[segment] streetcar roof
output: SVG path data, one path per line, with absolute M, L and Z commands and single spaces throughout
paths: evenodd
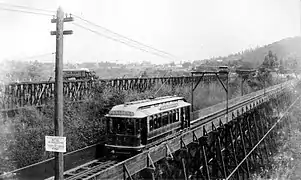
M 166 97 L 162 97 L 153 99 L 148 99 L 139 101 L 135 101 L 119 105 L 114 106 L 106 116 L 109 117 L 117 117 L 136 118 L 142 118 L 155 114 L 179 108 L 191 105 L 185 101 L 183 97 L 168 96 L 164 96 Z
M 89 72 L 91 71 L 87 68 L 82 68 L 78 69 L 64 69 L 62 70 L 67 72 L 68 71 L 84 71 Z

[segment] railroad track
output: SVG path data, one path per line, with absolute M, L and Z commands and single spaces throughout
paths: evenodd
M 90 176 L 98 172 L 106 169 L 122 161 L 117 159 L 118 158 L 112 159 L 108 159 L 104 158 L 102 159 L 94 160 L 82 165 L 70 170 L 64 172 L 64 179 L 69 180 L 83 180 L 90 179 Z M 54 177 L 49 177 L 51 178 L 45 179 L 48 180 L 54 180 Z
M 64 179 L 70 180 L 74 180 L 93 179 L 94 176 L 98 176 L 95 174 L 99 174 L 117 164 L 121 163 L 121 160 L 116 159 L 94 158 L 96 159 L 91 159 L 87 162 L 75 168 L 68 170 L 64 172 Z M 192 125 L 191 130 L 208 123 L 210 121 L 226 114 L 225 103 L 221 103 L 214 106 L 193 113 L 194 120 L 190 122 Z M 235 98 L 229 101 L 229 112 L 230 112 L 238 107 L 248 104 L 253 101 L 256 101 L 256 99 L 260 99 L 264 96 L 275 93 L 280 89 L 281 89 L 279 84 L 273 88 L 269 88 L 264 95 L 263 90 L 241 97 Z M 93 157 L 97 150 L 94 147 L 89 156 Z M 170 140 L 170 137 L 164 140 L 164 142 Z M 49 175 L 47 180 L 54 179 L 53 177 L 49 178 L 48 179 Z M 188 132 L 181 132 L 185 134 Z M 285 87 L 286 83 L 285 85 L 282 87 Z M 176 137 L 172 137 L 172 139 L 174 138 Z M 36 172 L 38 171 L 33 171 Z
M 244 107 L 251 103 L 255 101 L 259 101 L 259 99 L 261 99 L 266 96 L 272 95 L 278 91 L 280 86 L 276 86 L 276 87 L 270 89 L 268 93 L 263 93 L 263 90 L 260 91 L 243 98 L 239 97 L 231 100 L 229 106 L 230 104 L 229 112 L 232 112 L 242 107 Z M 201 110 L 204 115 L 192 121 L 192 125 L 190 129 L 191 130 L 195 129 L 198 127 L 208 123 L 213 120 L 224 115 L 226 115 L 226 110 L 222 107 L 220 111 L 216 111 L 210 112 L 212 108 L 208 108 L 207 107 L 208 111 L 205 109 Z M 83 171 L 82 173 L 72 177 L 70 180 L 84 180 L 93 179 L 99 174 L 108 169 L 114 165 L 118 163 L 121 163 L 121 161 L 115 161 L 110 165 L 104 166 L 100 165 L 96 167 L 89 170 Z M 164 142 L 174 138 L 181 136 L 186 133 L 185 131 L 181 133 L 171 137 L 164 139 Z M 221 103 L 216 105 L 214 109 L 218 108 L 218 106 L 222 106 L 226 103 Z M 112 161 L 108 161 L 109 164 Z M 68 177 L 67 180 L 69 180 Z M 141 153 L 142 154 L 145 152 Z
M 193 119 L 191 122 L 191 128 L 189 129 L 193 129 L 199 126 L 209 122 L 213 119 L 227 115 L 226 107 L 226 103 L 222 101 L 222 103 L 217 104 L 204 109 L 199 110 L 192 113 Z M 230 116 L 232 111 L 237 110 L 241 107 L 245 107 L 245 105 L 249 104 L 260 99 L 261 99 L 266 96 L 269 96 L 275 93 L 280 86 L 281 85 L 275 85 L 277 86 L 273 88 L 268 92 L 264 93 L 264 90 L 259 90 L 259 91 L 248 94 L 242 97 L 239 97 L 232 99 L 229 100 L 229 106 L 228 110 L 229 114 L 228 116 Z M 216 109 L 221 109 L 217 111 L 216 110 Z
M 228 120 L 222 115 L 226 114 L 225 106 L 222 109 L 224 110 L 218 111 L 221 107 L 217 106 L 209 111 L 200 111 L 201 116 L 195 122 L 199 121 L 201 123 L 194 123 L 197 125 L 187 132 L 183 132 L 180 136 L 176 137 L 173 139 L 165 142 L 158 146 L 152 148 L 126 160 L 115 165 L 114 166 L 98 172 L 93 175 L 91 175 L 89 179 L 120 179 L 124 176 L 130 175 L 134 174 L 147 167 L 149 167 L 149 163 L 146 159 L 151 159 L 153 164 L 163 158 L 166 158 L 169 154 L 174 152 L 181 148 L 181 144 L 188 144 L 194 141 L 194 137 L 198 139 L 203 136 L 205 130 L 208 134 L 213 130 L 213 126 L 217 128 L 220 127 L 220 123 L 225 124 Z M 265 102 L 269 98 L 266 96 L 274 97 L 278 92 L 283 90 L 284 87 L 289 87 L 287 82 L 285 84 L 277 86 L 270 88 L 268 88 L 266 92 L 262 91 L 250 94 L 250 96 L 245 97 L 235 102 L 235 101 L 230 104 L 229 103 L 230 107 L 237 107 L 232 109 L 233 116 L 229 116 L 229 121 L 230 121 L 239 115 Z M 217 119 L 216 114 L 221 115 Z M 124 169 L 124 168 L 127 168 L 126 175 Z M 220 104 L 224 106 L 224 103 Z

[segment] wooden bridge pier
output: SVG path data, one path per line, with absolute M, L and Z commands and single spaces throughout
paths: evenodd
M 161 84 L 169 85 L 173 87 L 177 86 L 184 86 L 190 84 L 193 80 L 194 82 L 198 81 L 199 77 L 181 76 L 175 77 L 166 77 L 144 78 L 134 78 L 112 79 L 103 79 L 96 81 L 86 80 L 66 81 L 65 80 L 63 84 L 64 88 L 63 92 L 65 97 L 69 98 L 70 100 L 77 101 L 83 100 L 85 97 L 89 97 L 93 96 L 92 92 L 94 88 L 100 85 L 106 87 L 112 88 L 115 90 L 135 90 L 141 92 L 153 88 L 157 85 L 163 85 Z M 43 81 L 41 82 L 31 82 L 13 83 L 5 85 L 4 89 L 0 94 L 0 109 L 6 110 L 28 106 L 38 106 L 43 105 L 49 101 L 49 99 L 54 98 L 54 82 Z M 206 83 L 217 80 L 215 76 L 210 75 L 204 76 L 203 81 Z
M 225 109 L 226 101 L 210 107 L 193 112 L 191 124 L 190 128 L 185 130 L 180 134 L 168 140 L 141 153 L 129 158 L 110 167 L 97 172 L 88 172 L 86 179 L 135 179 L 140 176 L 147 175 L 148 179 L 164 179 L 172 177 L 176 179 L 246 179 L 252 175 L 252 173 L 269 165 L 271 154 L 275 152 L 276 144 L 282 143 L 277 141 L 278 134 L 275 130 L 285 124 L 285 118 L 282 118 L 285 110 L 292 106 L 292 102 L 296 100 L 295 86 L 298 86 L 298 81 L 293 80 L 279 85 L 267 88 L 265 95 L 263 90 L 251 93 L 241 97 L 237 97 L 230 100 L 228 110 Z M 278 121 L 280 116 L 283 121 Z M 277 127 L 274 123 L 278 123 Z

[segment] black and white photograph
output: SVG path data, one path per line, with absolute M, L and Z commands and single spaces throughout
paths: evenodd
M 301 0 L 85 0 L 0 0 L 0 113 L 0 180 L 276 180 L 301 180 Z

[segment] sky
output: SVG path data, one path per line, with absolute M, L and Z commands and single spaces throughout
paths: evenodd
M 253 47 L 265 45 L 289 37 L 298 36 L 300 31 L 300 0 L 294 0 L 84 0 L 1 0 L 0 5 L 0 20 L 1 24 L 0 37 L 0 62 L 6 60 L 24 60 L 29 57 L 55 52 L 55 36 L 50 36 L 50 31 L 55 30 L 55 24 L 51 23 L 51 16 L 47 16 L 2 10 L 1 8 L 13 8 L 4 5 L 5 3 L 54 11 L 53 16 L 59 5 L 63 8 L 64 12 L 74 14 L 117 33 L 173 55 L 167 58 L 144 52 L 126 45 L 109 39 L 77 26 L 79 25 L 104 34 L 108 33 L 77 18 L 72 22 L 64 23 L 64 30 L 73 30 L 73 35 L 64 35 L 64 63 L 108 61 L 113 62 L 135 62 L 150 61 L 154 63 L 167 63 L 173 61 L 192 61 L 219 56 L 223 56 Z M 54 54 L 35 58 L 43 62 L 54 62 Z

